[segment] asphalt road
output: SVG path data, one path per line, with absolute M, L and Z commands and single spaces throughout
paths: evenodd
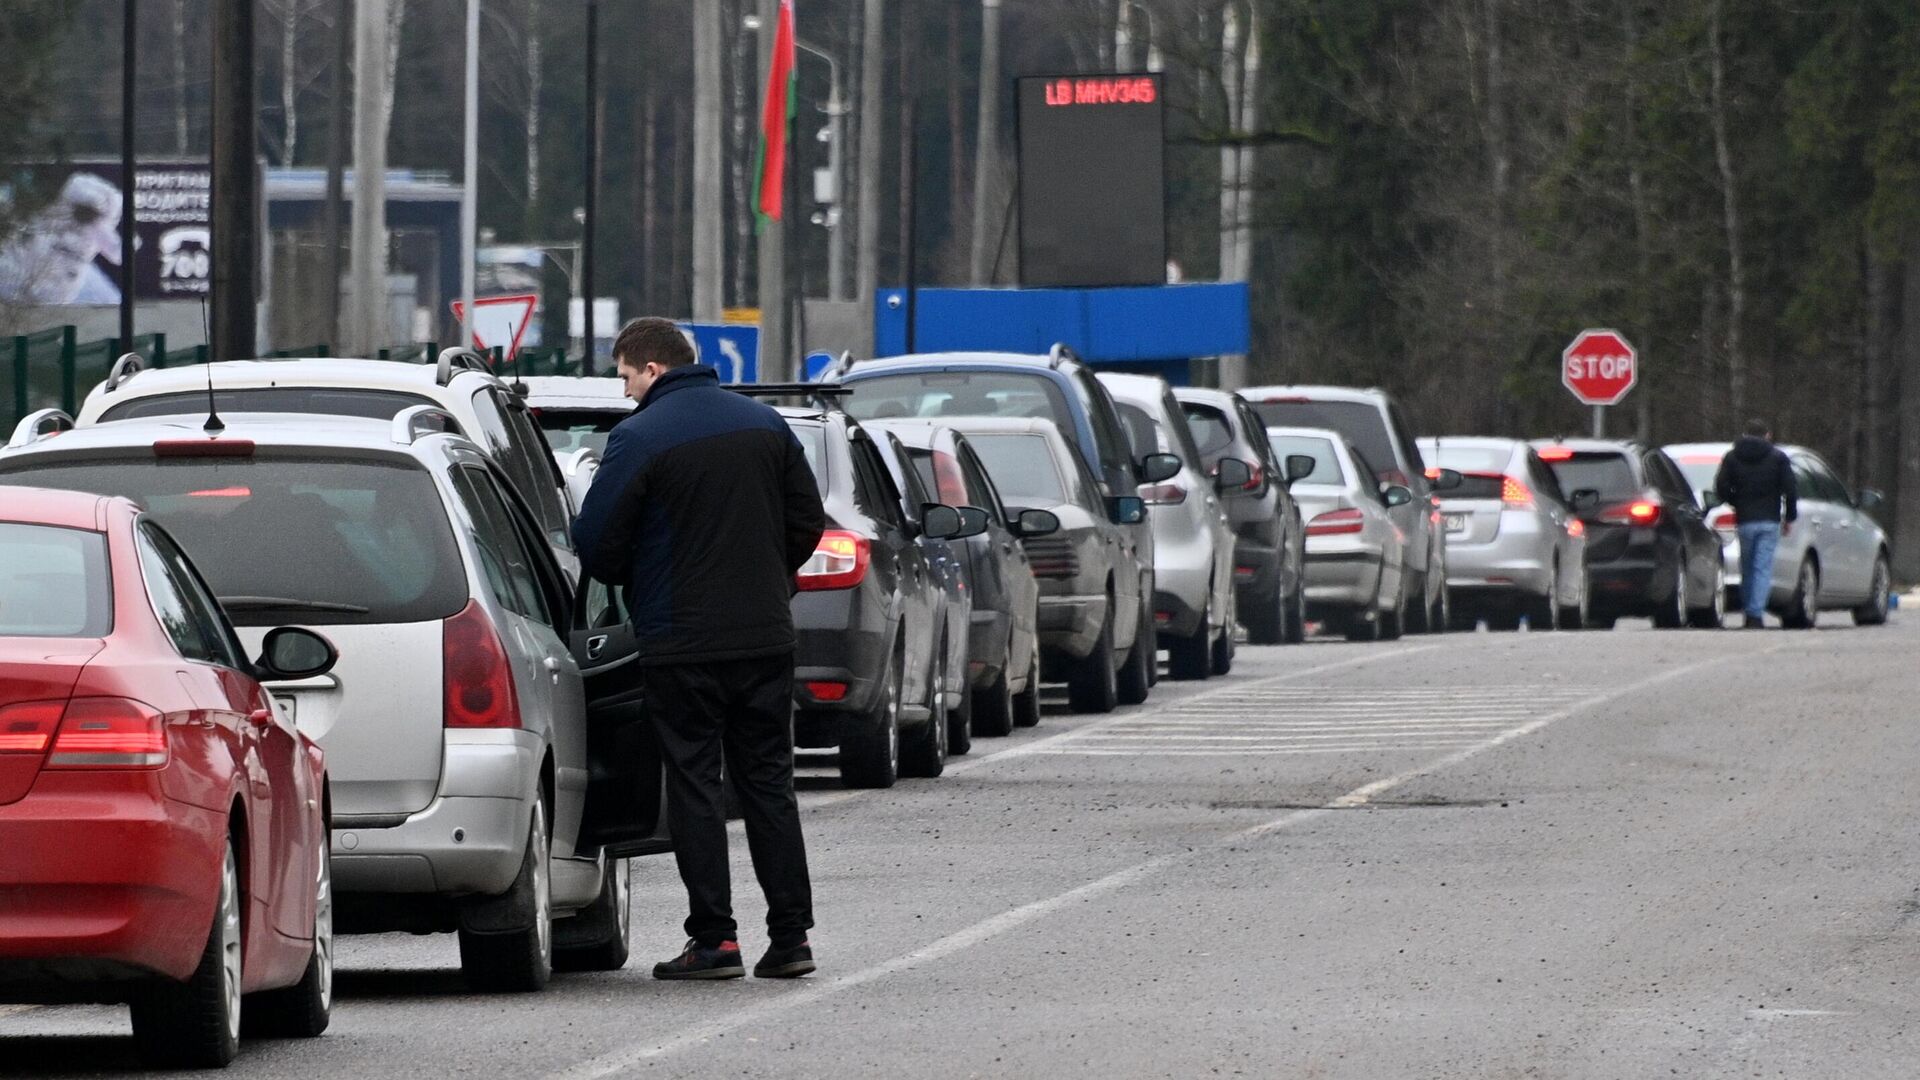
M 1041 727 L 977 745 L 942 778 L 879 792 L 844 793 L 819 758 L 803 761 L 802 798 L 816 889 L 818 975 L 799 982 L 655 983 L 647 968 L 679 949 L 683 898 L 668 860 L 640 863 L 634 890 L 636 958 L 623 973 L 558 977 L 545 995 L 492 997 L 465 990 L 451 937 L 344 939 L 334 1027 L 319 1041 L 248 1043 L 227 1076 L 1180 1077 L 1911 1077 L 1920 1073 L 1920 669 L 1920 615 L 1865 631 L 1831 615 L 1816 632 L 1652 631 L 1631 623 L 1612 633 L 1453 635 L 1382 644 L 1242 649 L 1234 675 L 1197 685 L 1162 682 L 1151 705 L 1092 720 L 1051 709 Z M 134 1069 L 123 1009 L 0 1007 L 0 1074 L 113 1075 Z M 736 834 L 736 892 L 749 959 L 764 947 L 762 908 Z

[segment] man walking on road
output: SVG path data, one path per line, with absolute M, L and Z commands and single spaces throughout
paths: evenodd
M 1713 489 L 1716 499 L 1730 505 L 1734 511 L 1741 551 L 1742 592 L 1746 629 L 1764 628 L 1764 614 L 1771 591 L 1775 552 L 1781 537 L 1790 533 L 1797 516 L 1797 490 L 1792 468 L 1787 456 L 1774 445 L 1768 424 L 1755 419 L 1721 462 Z
M 767 902 L 771 947 L 754 968 L 758 977 L 797 977 L 816 969 L 806 933 L 813 926 L 810 883 L 793 784 L 791 709 L 795 637 L 790 608 L 793 576 L 813 553 L 825 524 L 814 475 L 795 436 L 774 409 L 720 388 L 715 368 L 696 364 L 693 349 L 672 321 L 641 317 L 623 327 L 613 347 L 618 372 L 638 409 L 611 431 L 603 461 L 572 532 L 586 572 L 607 584 L 627 587 L 646 700 L 666 760 L 668 812 L 677 863 L 690 900 L 684 953 L 654 967 L 659 979 L 733 979 L 745 975 L 732 909 L 721 762 L 739 792 L 753 866 Z

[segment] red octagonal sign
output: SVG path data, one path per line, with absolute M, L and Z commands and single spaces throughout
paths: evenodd
M 1581 332 L 1562 354 L 1563 365 L 1562 372 L 1563 383 L 1582 402 L 1589 405 L 1615 405 L 1637 382 L 1637 353 L 1620 333 L 1606 329 L 1590 329 Z

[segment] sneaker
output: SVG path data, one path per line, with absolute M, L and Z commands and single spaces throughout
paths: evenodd
M 758 978 L 795 978 L 814 972 L 816 968 L 808 941 L 803 941 L 797 945 L 783 948 L 778 946 L 771 947 L 754 967 L 754 975 Z
M 1749 629 L 1765 629 L 1765 624 L 1764 618 L 1759 616 L 1747 615 L 1744 621 L 1744 628 Z
M 658 980 L 712 980 L 742 978 L 745 974 L 741 952 L 735 941 L 725 941 L 716 946 L 704 946 L 691 939 L 682 954 L 673 959 L 655 964 L 653 975 Z

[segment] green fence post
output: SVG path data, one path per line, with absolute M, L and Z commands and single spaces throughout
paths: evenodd
M 70 415 L 77 410 L 76 366 L 77 336 L 77 328 L 71 324 L 61 327 L 60 362 L 61 393 L 62 409 Z
M 153 338 L 152 350 L 153 356 L 152 365 L 155 369 L 164 368 L 166 364 L 166 335 L 162 333 L 154 333 Z

